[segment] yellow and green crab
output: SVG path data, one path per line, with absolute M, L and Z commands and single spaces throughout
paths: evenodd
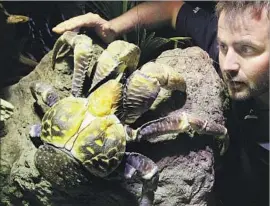
M 92 40 L 88 36 L 69 31 L 64 33 L 57 41 L 53 49 L 52 62 L 53 68 L 57 59 L 63 57 L 73 50 L 74 57 L 74 70 L 72 82 L 71 95 L 60 100 L 53 87 L 41 82 L 33 82 L 30 88 L 34 98 L 39 102 L 43 102 L 50 107 L 45 113 L 41 124 L 32 125 L 30 132 L 31 137 L 40 137 L 44 144 L 38 148 L 35 157 L 35 165 L 43 176 L 57 181 L 55 177 L 50 176 L 46 165 L 50 164 L 54 168 L 59 166 L 57 157 L 70 161 L 92 174 L 96 176 L 104 178 L 120 168 L 125 178 L 139 178 L 143 184 L 140 202 L 140 206 L 149 206 L 153 204 L 154 193 L 158 185 L 159 174 L 157 165 L 150 159 L 142 154 L 126 151 L 126 143 L 134 141 L 140 141 L 166 134 L 175 133 L 195 133 L 212 135 L 226 142 L 228 141 L 227 129 L 222 125 L 207 122 L 184 112 L 177 115 L 169 115 L 148 121 L 137 128 L 130 127 L 140 117 L 149 110 L 155 110 L 159 104 L 169 98 L 172 91 L 185 92 L 187 86 L 182 76 L 171 67 L 153 62 L 148 63 L 137 69 L 140 54 L 140 50 L 136 45 L 120 40 L 112 42 L 101 54 L 91 72 L 92 82 L 88 97 L 82 97 L 82 89 L 86 72 L 92 60 L 93 48 Z M 75 171 L 65 166 L 72 178 L 75 178 Z M 222 150 L 226 149 L 226 143 Z M 63 174 L 63 170 L 58 172 Z

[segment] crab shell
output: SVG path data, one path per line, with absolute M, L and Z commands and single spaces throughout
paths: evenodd
M 79 162 L 91 173 L 100 177 L 104 177 L 108 175 L 116 169 L 122 160 L 126 147 L 126 132 L 123 126 L 117 117 L 113 114 L 114 112 L 113 106 L 115 101 L 114 99 L 112 101 L 108 100 L 103 109 L 96 111 L 95 107 L 101 105 L 104 98 L 100 98 L 96 94 L 88 98 L 90 99 L 69 97 L 63 99 L 58 102 L 46 112 L 42 120 L 41 140 L 45 143 L 61 150 L 73 157 Z M 114 81 L 110 81 L 106 84 L 115 85 L 117 89 L 118 83 Z M 37 166 L 40 157 L 35 157 Z M 115 98 L 115 93 L 112 93 L 111 98 Z M 108 101 L 113 103 L 108 105 Z M 97 92 L 98 95 L 101 92 Z

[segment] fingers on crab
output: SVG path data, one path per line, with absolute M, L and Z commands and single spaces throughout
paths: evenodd
M 182 92 L 185 92 L 186 90 L 186 83 L 184 79 L 181 74 L 176 71 L 171 67 L 167 65 L 161 64 L 159 63 L 149 62 L 142 66 L 142 67 L 140 70 L 141 72 L 150 77 L 153 78 L 157 79 L 161 86 L 162 87 L 169 90 L 178 90 Z
M 123 93 L 123 117 L 120 118 L 124 120 L 124 122 L 128 124 L 135 122 L 141 115 L 149 109 L 157 97 L 158 94 L 160 90 L 159 82 L 154 78 L 152 78 L 144 74 L 139 70 L 136 70 L 127 80 Z
M 159 177 L 158 166 L 149 158 L 141 154 L 137 153 L 130 153 L 126 152 L 125 155 L 124 161 L 123 161 L 125 165 L 124 171 L 124 175 L 126 179 L 130 179 L 136 177 L 136 176 L 142 181 L 143 185 L 142 189 L 142 193 L 139 206 L 149 206 L 153 205 L 154 196 L 154 192 L 156 191 L 158 185 Z
M 108 80 L 110 81 L 106 82 L 99 87 L 92 93 L 89 95 L 88 100 L 88 111 L 95 116 L 101 117 L 115 113 L 118 107 L 120 101 L 122 97 L 122 84 L 115 80 Z
M 3 122 L 10 118 L 12 116 L 14 112 L 14 106 L 10 103 L 0 98 L 0 122 Z
M 115 41 L 108 45 L 107 49 L 103 51 L 99 58 L 98 59 L 95 73 L 93 77 L 91 88 L 90 90 L 94 88 L 98 83 L 107 78 L 112 77 L 110 78 L 114 78 L 116 77 L 121 78 L 121 76 L 127 69 L 131 73 L 135 70 L 138 64 L 140 55 L 140 49 L 134 44 L 119 40 Z
M 39 99 L 41 98 L 42 102 L 51 107 L 52 106 L 59 100 L 59 97 L 57 93 L 54 88 L 50 85 L 42 82 L 34 81 L 35 82 L 31 82 L 30 86 L 30 90 L 32 95 L 37 102 L 41 101 Z
M 131 139 L 146 140 L 154 137 L 166 134 L 174 133 L 175 134 L 181 133 L 185 133 L 189 134 L 189 136 L 193 137 L 195 133 L 200 134 L 204 134 L 214 136 L 218 140 L 222 142 L 222 146 L 221 151 L 222 154 L 227 150 L 229 141 L 229 137 L 227 133 L 227 129 L 223 125 L 212 122 L 211 123 L 205 120 L 202 120 L 198 118 L 184 112 L 182 112 L 177 115 L 173 115 L 164 117 L 147 123 L 143 125 L 135 132 L 128 132 L 131 134 L 137 136 Z

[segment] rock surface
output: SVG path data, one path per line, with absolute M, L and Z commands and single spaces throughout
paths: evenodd
M 89 205 L 103 206 L 130 205 L 138 205 L 137 201 L 141 190 L 141 184 L 135 181 L 113 180 L 109 181 L 96 178 L 90 184 L 68 190 L 59 189 L 44 179 L 37 170 L 34 164 L 34 155 L 37 149 L 28 136 L 30 125 L 41 121 L 33 106 L 34 101 L 29 90 L 30 81 L 41 80 L 50 83 L 59 91 L 61 97 L 68 96 L 71 85 L 71 77 L 72 71 L 68 71 L 66 66 L 58 65 L 54 71 L 51 68 L 50 60 L 51 54 L 49 53 L 42 60 L 35 70 L 14 85 L 5 89 L 3 98 L 12 103 L 15 107 L 14 115 L 5 124 L 7 133 L 3 133 L 1 139 L 1 166 L 0 170 L 1 198 L 0 205 L 42 205 L 46 206 L 55 205 L 76 205 L 80 206 Z M 154 206 L 208 205 L 212 204 L 214 178 L 214 159 L 216 152 L 213 137 L 201 136 L 191 138 L 186 135 L 180 134 L 177 139 L 171 141 L 155 143 L 136 143 L 128 146 L 128 151 L 135 151 L 146 155 L 155 161 L 159 167 L 160 177 L 158 188 L 156 192 Z M 211 63 L 206 53 L 197 47 L 192 47 L 184 50 L 176 49 L 164 52 L 158 57 L 157 62 L 168 64 L 178 70 L 185 77 L 187 84 L 187 94 L 186 101 L 180 111 L 184 110 L 196 114 L 202 118 L 224 124 L 224 102 L 226 98 L 223 84 Z

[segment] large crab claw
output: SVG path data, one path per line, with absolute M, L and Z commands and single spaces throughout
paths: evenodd
M 159 103 L 170 97 L 172 91 L 186 92 L 186 84 L 182 76 L 171 67 L 166 65 L 161 64 L 152 62 L 149 62 L 143 66 L 140 70 L 136 70 L 128 79 L 124 89 L 123 96 L 123 106 L 124 122 L 129 124 L 134 122 L 144 113 L 150 109 L 156 108 Z
M 72 82 L 71 94 L 76 97 L 82 96 L 81 95 L 83 84 L 85 77 L 85 73 L 88 71 L 90 63 L 92 60 L 93 55 L 92 40 L 88 36 L 81 34 L 79 35 L 75 32 L 67 31 L 60 37 L 58 39 L 55 44 L 53 49 L 52 60 L 52 65 L 53 69 L 54 69 L 56 61 L 57 58 L 61 58 L 67 55 L 68 51 L 69 53 L 72 48 L 74 51 L 74 72 Z
M 71 92 L 73 96 L 77 97 L 81 96 L 81 93 L 86 72 L 89 71 L 90 75 L 93 75 L 91 87 L 88 92 L 91 93 L 101 81 L 110 77 L 114 78 L 118 77 L 120 79 L 123 73 L 127 70 L 131 73 L 135 70 L 138 64 L 140 56 L 140 49 L 134 44 L 119 40 L 111 43 L 102 53 L 98 59 L 97 64 L 95 70 L 89 67 L 91 61 L 97 61 L 94 57 L 93 50 L 92 40 L 87 36 L 82 34 L 78 34 L 75 32 L 67 31 L 60 37 L 58 39 L 55 44 L 53 49 L 52 60 L 52 66 L 54 70 L 55 64 L 57 59 L 65 57 L 74 49 L 74 72 L 73 76 Z
M 113 75 L 112 78 L 117 77 L 122 74 L 127 70 L 131 73 L 135 70 L 138 64 L 140 56 L 140 51 L 139 47 L 134 44 L 119 40 L 117 40 L 108 45 L 107 49 L 103 51 L 98 60 L 95 73 L 92 80 L 92 84 L 90 90 L 94 88 L 97 84 L 111 75 Z
M 209 122 L 206 120 L 202 120 L 189 114 L 185 112 L 182 112 L 177 115 L 173 115 L 164 117 L 156 120 L 151 121 L 146 123 L 140 127 L 138 129 L 134 130 L 126 126 L 128 135 L 130 139 L 130 141 L 134 141 L 149 140 L 152 138 L 166 134 L 171 134 L 186 133 L 192 137 L 195 133 L 199 134 L 211 135 L 215 137 L 222 144 L 220 150 L 221 155 L 227 151 L 229 144 L 229 137 L 226 129 L 223 125 L 213 122 Z M 171 136 L 168 136 L 167 139 L 169 140 Z

